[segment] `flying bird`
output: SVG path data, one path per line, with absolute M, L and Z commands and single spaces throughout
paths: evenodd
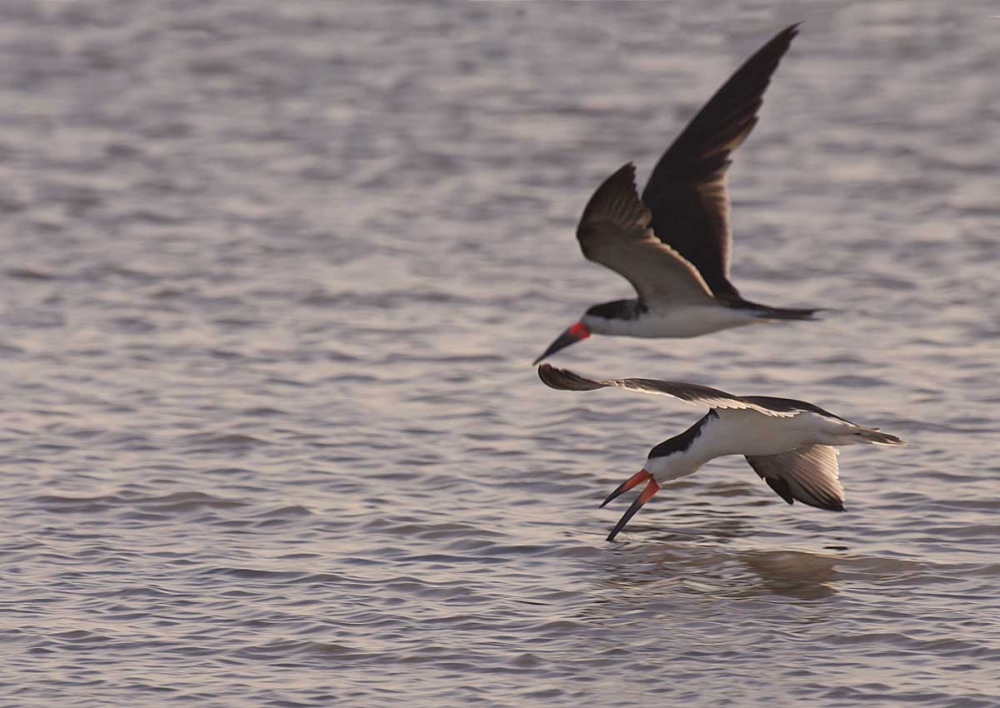
M 634 164 L 624 165 L 598 188 L 586 206 L 576 233 L 584 256 L 624 276 L 635 288 L 638 298 L 593 305 L 579 321 L 564 331 L 533 364 L 593 334 L 657 338 L 693 337 L 728 328 L 767 321 L 812 319 L 817 309 L 795 309 L 767 306 L 744 299 L 729 279 L 732 234 L 729 221 L 730 201 L 725 177 L 733 153 L 752 131 L 770 78 L 797 33 L 797 24 L 784 29 L 747 60 L 704 106 L 662 156 L 639 199 L 636 188 Z
M 606 538 L 612 541 L 640 508 L 660 490 L 662 484 L 694 473 L 704 464 L 719 456 L 741 454 L 766 484 L 790 505 L 796 501 L 825 510 L 844 511 L 845 494 L 839 478 L 836 446 L 860 444 L 903 445 L 902 439 L 873 428 L 855 424 L 808 402 L 765 396 L 738 396 L 697 384 L 638 378 L 595 380 L 543 363 L 537 373 L 546 385 L 559 390 L 584 391 L 613 387 L 644 393 L 665 395 L 708 408 L 708 414 L 684 432 L 653 447 L 642 469 L 620 485 L 602 503 L 601 508 L 623 493 L 646 481 L 646 486 Z

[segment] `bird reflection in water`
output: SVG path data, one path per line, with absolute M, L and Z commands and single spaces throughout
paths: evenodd
M 835 556 L 824 555 L 801 551 L 755 551 L 741 554 L 741 559 L 760 579 L 763 585 L 771 594 L 805 600 L 816 600 L 832 596 L 837 593 L 837 581 L 840 575 L 836 565 L 844 560 Z
M 706 594 L 733 599 L 778 596 L 806 600 L 818 600 L 836 595 L 841 574 L 837 567 L 848 559 L 841 555 L 797 550 L 737 550 L 731 545 L 739 540 L 761 535 L 753 517 L 728 516 L 711 519 L 706 525 L 705 508 L 676 518 L 672 530 L 638 526 L 632 531 L 643 534 L 643 544 L 629 544 L 611 553 L 603 564 L 605 582 L 618 588 L 629 587 L 621 596 L 640 602 L 671 593 L 672 588 L 684 593 Z M 685 523 L 684 516 L 691 516 L 691 525 Z

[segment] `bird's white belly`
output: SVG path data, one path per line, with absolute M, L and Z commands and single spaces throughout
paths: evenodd
M 718 305 L 699 305 L 697 306 L 680 306 L 661 311 L 652 310 L 633 320 L 608 320 L 601 323 L 600 334 L 652 338 L 683 338 L 699 336 L 720 330 L 761 322 L 747 310 L 740 310 Z
M 803 412 L 791 417 L 768 416 L 751 410 L 718 410 L 719 417 L 711 438 L 710 452 L 714 452 L 716 456 L 731 454 L 750 455 L 771 455 L 815 444 L 838 444 L 844 429 L 843 423 L 809 412 Z
M 714 409 L 715 415 L 708 418 L 687 450 L 647 459 L 646 468 L 661 483 L 689 475 L 714 458 L 730 455 L 764 456 L 777 454 L 815 444 L 848 444 L 856 439 L 844 440 L 849 424 L 805 411 L 790 417 L 771 416 L 752 410 Z

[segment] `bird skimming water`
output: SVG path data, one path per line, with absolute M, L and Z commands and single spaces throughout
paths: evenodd
M 638 298 L 594 305 L 578 322 L 563 332 L 534 363 L 593 334 L 659 338 L 693 337 L 728 328 L 766 321 L 811 319 L 816 310 L 772 307 L 745 300 L 729 279 L 732 234 L 729 222 L 730 201 L 725 178 L 731 155 L 752 131 L 770 78 L 798 30 L 794 24 L 771 39 L 728 80 L 692 120 L 657 163 L 640 200 L 635 187 L 635 167 L 627 163 L 600 186 L 585 208 L 576 234 L 585 258 L 618 272 L 636 288 Z
M 873 428 L 857 425 L 807 402 L 764 396 L 738 396 L 697 384 L 636 378 L 595 380 L 543 363 L 538 369 L 539 378 L 549 387 L 562 390 L 583 391 L 614 387 L 645 393 L 666 395 L 709 408 L 708 414 L 684 432 L 653 447 L 643 468 L 613 491 L 602 503 L 602 507 L 623 493 L 644 482 L 646 486 L 606 538 L 612 540 L 645 503 L 659 491 L 662 484 L 694 473 L 707 462 L 719 456 L 741 454 L 775 493 L 791 505 L 795 501 L 825 510 L 844 511 L 844 490 L 839 480 L 836 446 L 856 444 L 904 445 L 901 439 Z

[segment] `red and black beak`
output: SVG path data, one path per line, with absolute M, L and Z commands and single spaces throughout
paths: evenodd
M 573 344 L 589 337 L 591 333 L 589 328 L 580 321 L 566 330 L 550 345 L 546 351 L 533 362 L 533 366 L 560 350 Z
M 612 500 L 643 482 L 648 481 L 647 485 L 621 518 L 607 537 L 607 541 L 612 541 L 631 519 L 660 489 L 653 475 L 646 470 L 642 469 L 623 483 L 610 494 L 601 505 L 602 508 Z

